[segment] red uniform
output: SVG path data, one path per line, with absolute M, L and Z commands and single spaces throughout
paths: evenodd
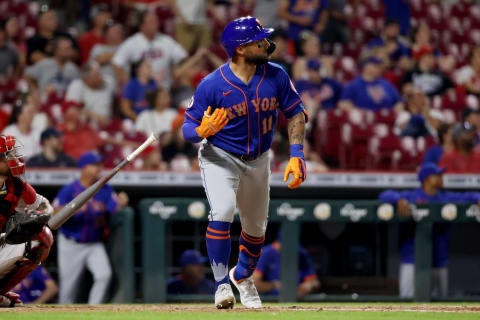
M 9 175 L 0 186 L 0 232 L 5 232 L 5 228 L 8 218 L 17 211 L 38 210 L 43 205 L 46 209 L 46 213 L 51 213 L 53 209 L 47 199 L 40 195 L 26 182 L 22 178 L 25 172 L 25 167 L 22 158 L 17 152 L 18 148 L 15 137 L 0 135 L 0 161 L 7 165 L 9 169 Z M 45 226 L 41 232 L 35 236 L 29 242 L 18 244 L 6 244 L 0 247 L 0 307 L 11 307 L 21 302 L 18 295 L 8 291 L 24 279 L 43 261 L 48 257 L 49 251 L 53 243 L 53 237 L 49 228 Z

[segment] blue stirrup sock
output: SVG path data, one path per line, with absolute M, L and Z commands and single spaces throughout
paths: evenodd
M 228 263 L 231 249 L 230 228 L 230 222 L 211 221 L 208 225 L 206 233 L 206 242 L 208 255 L 215 279 L 215 291 L 221 283 L 229 283 L 228 272 Z
M 263 246 L 265 237 L 254 237 L 249 235 L 242 231 L 239 242 L 239 257 L 238 262 L 235 269 L 234 275 L 234 279 L 239 282 L 251 276 L 256 267 L 261 254 L 261 250 Z

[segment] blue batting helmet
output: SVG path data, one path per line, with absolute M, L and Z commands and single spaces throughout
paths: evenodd
M 263 28 L 263 27 L 259 20 L 250 16 L 235 19 L 226 26 L 222 33 L 221 42 L 227 53 L 230 58 L 234 55 L 236 48 L 241 45 L 260 40 L 267 38 L 275 30 L 272 28 Z

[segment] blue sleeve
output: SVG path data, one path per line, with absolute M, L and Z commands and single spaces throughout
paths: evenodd
M 396 204 L 401 197 L 401 193 L 393 190 L 386 190 L 379 195 L 379 199 L 381 202 L 388 203 Z
M 73 198 L 73 188 L 72 184 L 70 184 L 65 186 L 59 191 L 59 192 L 54 202 L 58 203 L 59 206 L 63 206 L 69 203 Z
M 300 249 L 299 253 L 300 257 L 300 261 L 299 270 L 302 276 L 302 281 L 306 278 L 313 275 L 317 275 L 314 269 L 313 264 L 310 257 L 305 249 L 301 248 Z
M 183 124 L 182 129 L 183 135 L 185 140 L 186 140 L 193 143 L 197 143 L 201 141 L 202 139 L 203 138 L 199 137 L 195 129 L 195 128 L 199 127 L 197 123 L 192 123 L 192 120 L 188 120 L 186 116 Z
M 280 98 L 279 105 L 286 118 L 290 118 L 303 111 L 304 109 L 299 95 L 288 75 L 285 71 L 278 66 L 278 71 L 277 78 L 279 82 L 279 91 L 280 89 L 279 98 Z
M 135 93 L 137 88 L 136 88 L 134 80 L 130 80 L 124 87 L 122 97 L 129 100 L 133 101 L 137 100 L 134 98 L 136 97 Z
M 445 192 L 444 194 L 446 199 L 450 202 L 463 203 L 461 202 L 468 203 L 477 203 L 480 199 L 480 193 L 474 192 Z

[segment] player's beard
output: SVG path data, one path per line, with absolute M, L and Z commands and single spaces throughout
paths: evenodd
M 245 58 L 245 62 L 251 64 L 255 64 L 253 65 L 260 66 L 266 64 L 270 59 L 268 55 L 264 54 L 266 55 L 258 55 L 246 56 Z

